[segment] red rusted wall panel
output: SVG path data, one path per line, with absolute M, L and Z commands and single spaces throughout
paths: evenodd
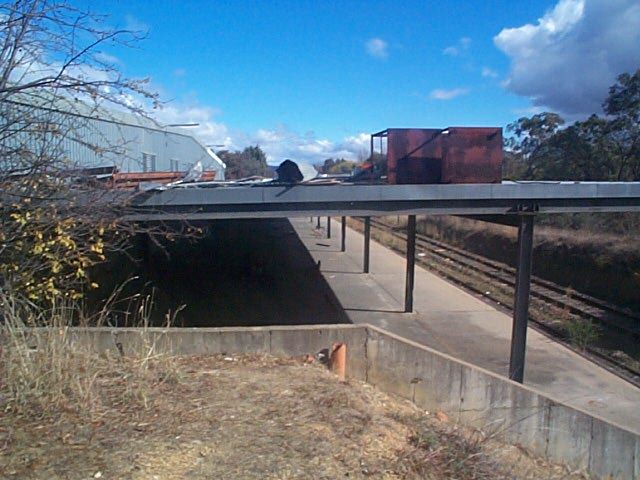
M 497 183 L 501 181 L 502 156 L 502 133 L 500 128 L 451 127 L 445 130 L 437 129 L 387 129 L 387 174 L 389 184 L 458 183 Z
M 503 153 L 502 132 L 501 128 L 484 128 L 450 127 L 448 135 L 441 135 L 443 159 L 441 183 L 500 183 L 502 176 L 502 165 Z
M 441 146 L 437 140 L 441 129 L 388 129 L 387 134 L 387 168 L 388 182 L 392 184 L 401 183 L 428 183 L 424 181 L 432 177 L 431 183 L 438 183 L 440 160 L 442 155 Z M 431 166 L 431 172 L 428 171 Z

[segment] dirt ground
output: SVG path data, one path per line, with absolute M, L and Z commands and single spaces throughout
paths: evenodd
M 459 430 L 440 412 L 424 412 L 403 399 L 392 398 L 361 382 L 342 383 L 322 365 L 305 363 L 300 359 L 282 359 L 264 356 L 214 357 L 173 358 L 171 368 L 156 368 L 143 386 L 128 385 L 127 375 L 104 373 L 92 379 L 92 387 L 101 394 L 89 412 L 63 406 L 52 412 L 11 411 L 0 396 L 0 478 L 41 479 L 206 479 L 388 479 L 449 478 L 468 479 L 523 478 L 540 479 L 585 478 L 560 467 L 529 456 L 515 447 L 501 445 L 477 432 Z

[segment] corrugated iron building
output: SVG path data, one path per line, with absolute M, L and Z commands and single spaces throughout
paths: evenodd
M 55 151 L 57 156 L 65 159 L 71 167 L 83 167 L 116 166 L 122 172 L 185 171 L 200 160 L 205 170 L 216 171 L 215 180 L 224 180 L 225 164 L 212 150 L 201 143 L 185 129 L 165 126 L 145 117 L 128 112 L 94 106 L 82 101 L 59 97 L 41 97 L 36 101 L 31 97 L 23 101 L 2 102 L 2 117 L 14 119 L 17 131 L 22 123 L 29 126 L 11 139 L 13 144 L 26 146 L 28 150 L 37 150 L 46 146 L 48 152 Z

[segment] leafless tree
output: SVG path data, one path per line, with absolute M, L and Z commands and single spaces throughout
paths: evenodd
M 127 198 L 100 186 L 78 181 L 82 169 L 68 155 L 69 146 L 74 144 L 99 153 L 109 150 L 116 154 L 123 147 L 112 140 L 100 139 L 91 130 L 91 118 L 115 110 L 141 115 L 158 104 L 158 96 L 148 90 L 147 79 L 128 79 L 119 72 L 117 61 L 106 50 L 115 46 L 132 46 L 142 37 L 142 33 L 108 27 L 108 18 L 81 10 L 65 2 L 41 0 L 17 0 L 0 6 L 0 290 L 14 292 L 33 304 L 51 303 L 63 297 L 78 298 L 91 282 L 86 272 L 90 266 L 102 260 L 108 250 L 121 248 L 131 227 L 119 224 L 121 213 L 127 206 Z

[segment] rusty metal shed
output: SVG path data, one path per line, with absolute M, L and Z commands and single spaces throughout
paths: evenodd
M 386 160 L 388 184 L 411 184 L 500 183 L 502 176 L 502 160 L 503 156 L 502 129 L 489 127 L 450 127 L 443 129 L 425 128 L 391 128 L 371 135 L 371 154 L 374 154 L 374 138 L 386 138 L 387 142 Z

